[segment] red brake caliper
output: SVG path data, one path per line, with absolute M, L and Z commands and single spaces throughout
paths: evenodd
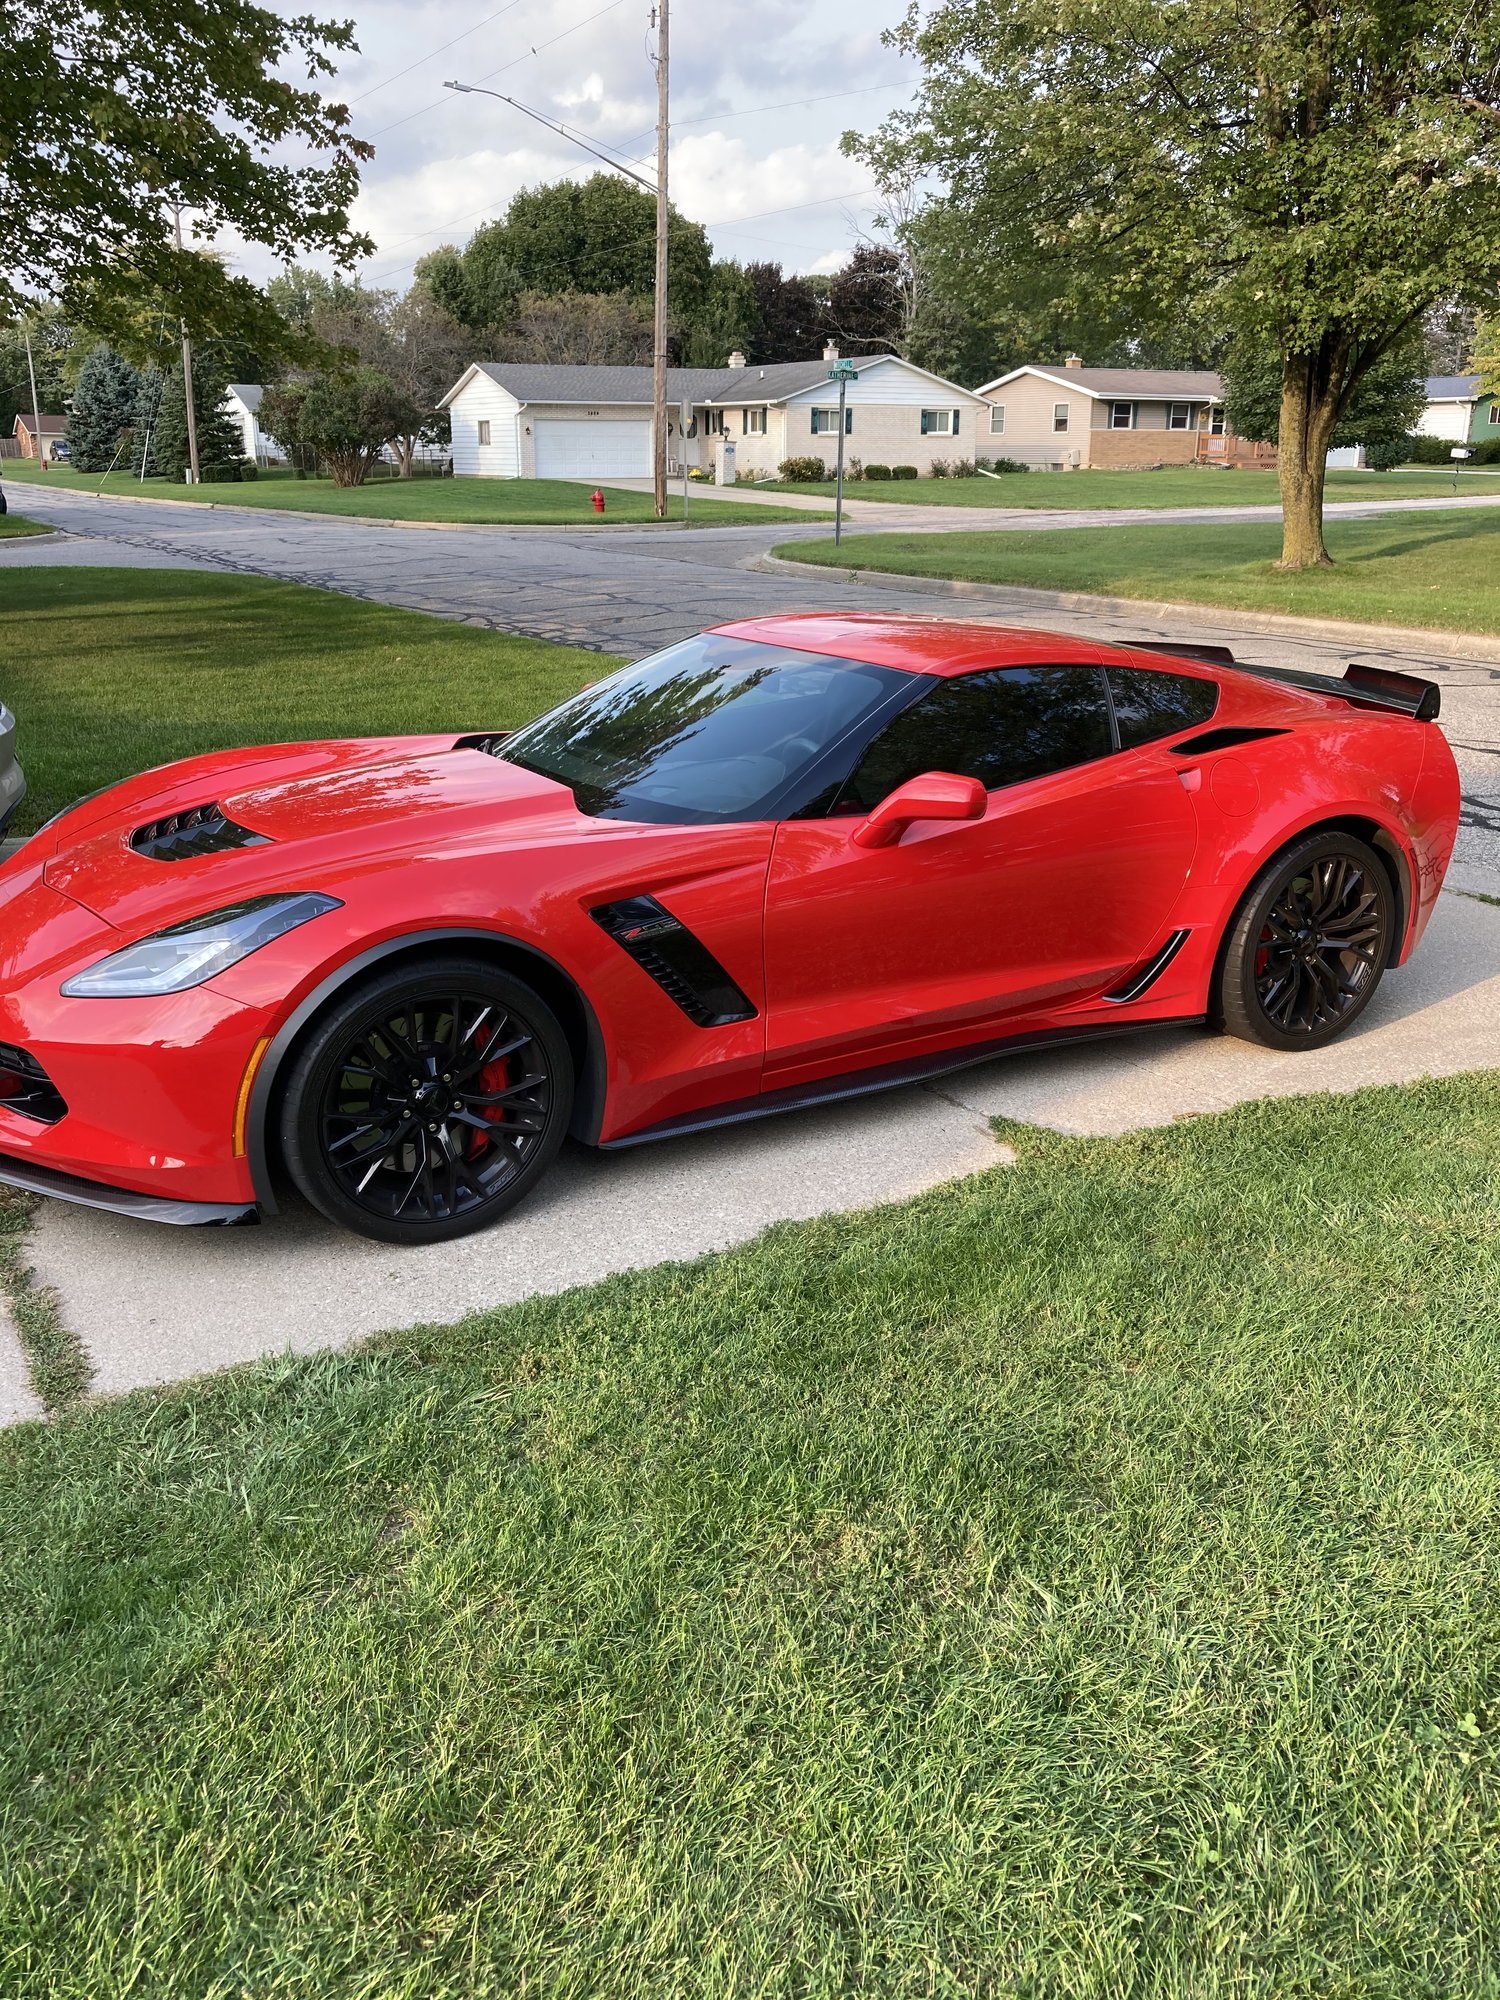
M 503 1090 L 511 1080 L 512 1059 L 507 1056 L 486 1064 L 478 1073 L 476 1095 L 487 1095 Z M 505 1124 L 506 1112 L 504 1105 L 492 1104 L 478 1107 L 480 1115 L 486 1122 L 498 1125 Z M 471 1127 L 468 1149 L 468 1158 L 476 1158 L 488 1143 L 483 1133 Z M 481 1048 L 494 1039 L 494 1029 L 485 1027 L 476 1038 Z

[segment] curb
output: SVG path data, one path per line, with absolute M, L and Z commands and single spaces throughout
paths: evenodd
M 198 514 L 214 511 L 233 511 L 263 519 L 301 520 L 363 527 L 508 534 L 551 533 L 689 532 L 704 526 L 756 527 L 755 521 L 715 522 L 693 518 L 686 521 L 643 521 L 521 522 L 516 523 L 433 521 L 352 515 L 218 501 L 190 501 L 112 492 L 103 494 L 72 488 L 51 490 L 65 497 L 104 499 L 114 502 L 183 508 Z M 831 511 L 825 517 L 809 516 L 811 522 L 832 525 L 834 517 Z M 800 525 L 799 520 L 766 525 L 791 529 Z
M 1149 617 L 1214 627 L 1233 626 L 1250 632 L 1320 639 L 1359 649 L 1375 643 L 1454 658 L 1488 661 L 1500 661 L 1500 637 L 1371 623 L 1328 620 L 1171 601 L 1110 597 L 880 572 L 840 569 L 833 565 L 809 564 L 767 555 L 746 561 L 741 567 L 782 575 L 822 574 L 848 583 L 963 600 L 994 603 L 1020 610 L 1064 610 L 1096 615 Z

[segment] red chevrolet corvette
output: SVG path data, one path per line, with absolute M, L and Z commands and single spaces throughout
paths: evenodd
M 704 633 L 612 676 L 517 732 L 286 745 L 207 755 L 141 775 L 66 810 L 0 870 L 0 1180 L 164 1222 L 237 1222 L 274 1210 L 283 1173 L 329 1218 L 391 1243 L 450 1238 L 490 1224 L 539 1180 L 565 1137 L 616 1148 L 914 1080 L 1010 1051 L 1205 1019 L 1276 1050 L 1316 1050 L 1358 1018 L 1388 966 L 1404 964 L 1429 919 L 1455 839 L 1459 784 L 1431 683 L 1354 665 L 1343 680 L 1239 666 L 1221 648 L 1127 648 L 970 622 L 828 613 L 747 621 Z

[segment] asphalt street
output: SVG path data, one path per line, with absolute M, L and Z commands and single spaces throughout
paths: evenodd
M 1464 770 L 1465 816 L 1452 882 L 1414 965 L 1389 977 L 1358 1029 L 1311 1064 L 1192 1031 L 1005 1061 L 930 1086 L 617 1156 L 573 1151 L 534 1201 L 496 1229 L 461 1243 L 405 1254 L 341 1235 L 301 1208 L 254 1231 L 191 1231 L 127 1224 L 91 1211 L 43 1203 L 31 1259 L 95 1361 L 100 1392 L 164 1382 L 284 1348 L 306 1351 L 387 1327 L 432 1322 L 660 1260 L 689 1258 L 749 1238 L 771 1222 L 890 1200 L 1002 1160 L 987 1121 L 997 1113 L 1081 1132 L 1110 1132 L 1213 1110 L 1240 1100 L 1500 1065 L 1500 909 L 1478 898 L 1500 895 L 1500 640 L 1494 664 L 1362 644 L 1358 655 L 1428 673 L 1444 686 L 1444 723 Z M 634 658 L 706 625 L 763 611 L 874 605 L 971 616 L 979 609 L 809 571 L 805 578 L 746 569 L 775 543 L 829 530 L 778 525 L 693 532 L 524 533 L 490 529 L 429 532 L 26 491 L 25 511 L 65 529 L 66 538 L 0 543 L 0 604 L 6 567 L 85 563 L 196 567 L 269 575 Z M 1102 616 L 991 600 L 978 614 L 1004 622 L 1134 640 L 1172 637 L 1229 644 L 1247 660 L 1341 672 L 1351 650 L 1330 640 L 1157 620 L 1148 613 Z M 13 1336 L 0 1324 L 0 1422 L 33 1413 Z M 968 528 L 1125 524 L 1122 514 L 989 517 L 962 510 Z M 1164 513 L 1182 526 L 1260 510 Z

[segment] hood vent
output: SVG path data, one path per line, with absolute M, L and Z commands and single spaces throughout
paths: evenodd
M 517 732 L 511 730 L 472 734 L 460 737 L 454 744 L 453 749 L 471 749 L 493 756 L 499 756 L 502 745 Z
M 250 831 L 227 818 L 218 805 L 213 803 L 166 816 L 136 829 L 130 837 L 130 847 L 146 858 L 166 862 L 175 862 L 223 851 L 271 844 L 270 837 Z

